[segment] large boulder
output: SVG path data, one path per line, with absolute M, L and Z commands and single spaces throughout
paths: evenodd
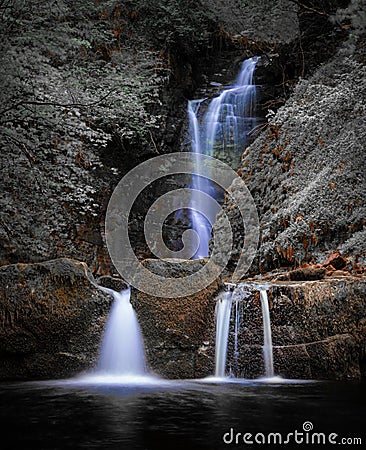
M 96 359 L 103 327 L 111 304 L 111 297 L 100 290 L 91 277 L 85 264 L 71 259 L 62 258 L 41 263 L 29 264 L 17 264 L 0 267 L 0 379 L 38 379 L 67 377 L 92 367 Z
M 214 374 L 215 332 L 215 316 L 216 296 L 224 287 L 220 277 L 210 285 L 195 294 L 185 297 L 165 298 L 163 292 L 158 296 L 152 296 L 136 290 L 132 290 L 132 303 L 135 308 L 143 334 L 147 359 L 150 369 L 160 375 L 169 378 L 195 378 L 208 376 Z M 144 261 L 145 267 L 156 274 L 172 279 L 173 284 L 176 279 L 190 275 L 201 269 L 204 262 L 203 260 L 157 260 L 149 259 Z
M 271 283 L 268 288 L 268 297 L 270 309 L 275 374 L 288 378 L 317 379 L 358 379 L 366 376 L 366 277 L 353 277 L 349 276 L 317 281 Z M 228 351 L 228 367 L 236 376 L 253 378 L 264 375 L 264 368 L 262 347 L 263 343 L 263 325 L 260 299 L 258 287 L 248 284 L 238 285 L 234 292 Z M 235 319 L 236 309 L 238 309 L 239 325 L 237 336 L 237 346 L 235 354 Z

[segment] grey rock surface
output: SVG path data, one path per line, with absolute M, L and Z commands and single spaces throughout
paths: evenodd
M 101 337 L 112 300 L 110 296 L 100 290 L 89 273 L 86 264 L 66 258 L 62 258 L 41 263 L 8 265 L 0 268 L 0 379 L 53 379 L 69 377 L 94 366 L 98 354 Z
M 212 0 L 203 0 L 203 4 L 217 21 L 221 24 L 225 31 L 233 35 L 239 35 L 254 41 L 266 41 L 274 43 L 287 43 L 298 37 L 299 31 L 299 24 L 297 14 L 297 5 L 289 0 L 277 0 L 270 2 L 263 0 L 238 1 Z

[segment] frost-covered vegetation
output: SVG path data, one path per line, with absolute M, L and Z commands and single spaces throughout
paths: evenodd
M 116 170 L 104 166 L 102 160 L 103 150 L 114 138 L 131 143 L 151 142 L 151 132 L 160 126 L 161 116 L 150 112 L 159 100 L 159 87 L 164 81 L 167 70 L 163 67 L 156 51 L 141 46 L 138 52 L 132 47 L 138 43 L 139 36 L 134 34 L 129 25 L 135 14 L 133 9 L 119 2 L 84 0 L 71 1 L 5 0 L 0 3 L 1 23 L 0 63 L 1 67 L 0 117 L 2 180 L 0 235 L 3 243 L 2 248 L 7 260 L 38 260 L 64 253 L 83 258 L 90 240 L 99 242 L 98 231 L 95 236 L 83 238 L 85 233 L 79 230 L 98 228 L 104 199 Z M 81 240 L 75 248 L 70 242 L 81 233 Z
M 122 136 L 141 135 L 146 138 L 149 128 L 157 127 L 156 117 L 148 112 L 149 107 L 158 100 L 159 64 L 156 53 L 147 50 L 134 56 L 125 35 L 129 32 L 127 18 L 134 12 L 118 2 L 72 1 L 57 0 L 46 2 L 35 0 L 28 1 L 15 0 L 3 2 L 1 28 L 3 37 L 1 45 L 2 88 L 0 92 L 1 114 L 0 123 L 8 151 L 21 147 L 28 153 L 38 152 L 51 153 L 56 146 L 67 152 L 81 153 L 89 145 L 103 146 L 108 142 L 110 132 L 118 130 Z
M 170 0 L 149 1 L 73 0 L 0 0 L 0 57 L 1 75 L 0 98 L 0 162 L 2 174 L 0 233 L 0 262 L 32 261 L 67 255 L 88 261 L 94 270 L 98 269 L 99 251 L 106 252 L 102 241 L 105 209 L 111 192 L 123 173 L 140 161 L 160 152 L 168 120 L 174 133 L 180 128 L 171 118 L 169 103 L 178 101 L 164 92 L 174 80 L 173 66 L 180 67 L 177 58 L 190 58 L 203 51 L 210 32 L 207 25 L 200 26 L 206 19 L 203 13 L 193 13 L 197 8 L 188 1 Z

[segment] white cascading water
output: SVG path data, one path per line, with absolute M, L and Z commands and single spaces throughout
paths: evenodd
M 215 376 L 220 378 L 225 377 L 226 368 L 227 350 L 230 319 L 232 304 L 232 298 L 233 294 L 229 290 L 221 295 L 216 304 L 216 330 L 215 353 Z
M 114 296 L 114 303 L 113 303 L 103 337 L 100 356 L 96 372 L 108 376 L 128 376 L 139 377 L 147 375 L 146 368 L 143 341 L 137 318 L 134 310 L 130 302 L 130 288 L 118 293 L 112 290 L 106 290 Z
M 246 60 L 242 63 L 240 72 L 234 85 L 226 89 L 217 97 L 212 100 L 204 119 L 203 123 L 204 139 L 206 150 L 206 154 L 212 155 L 215 146 L 219 145 L 225 150 L 243 151 L 245 146 L 247 134 L 255 125 L 255 117 L 253 117 L 253 113 L 256 101 L 256 87 L 253 83 L 254 70 L 260 57 L 254 57 Z
M 209 250 L 209 241 L 211 237 L 211 230 L 212 226 L 210 223 L 202 214 L 205 208 L 201 203 L 202 201 L 202 196 L 193 194 L 189 202 L 191 203 L 190 216 L 192 224 L 192 228 L 196 231 L 199 237 L 199 245 L 192 259 L 200 259 L 208 256 Z M 188 112 L 190 128 L 191 146 L 192 153 L 197 154 L 202 154 L 200 132 L 197 114 L 201 103 L 204 100 L 192 100 L 188 102 Z M 200 176 L 192 175 L 192 189 L 210 194 L 210 187 L 209 179 Z M 196 167 L 199 171 L 201 162 L 197 157 L 195 163 Z M 213 213 L 215 217 L 218 210 Z
M 192 153 L 199 153 L 214 156 L 214 150 L 221 149 L 227 153 L 234 151 L 238 153 L 243 152 L 246 146 L 248 133 L 254 128 L 256 120 L 254 116 L 254 110 L 256 102 L 256 87 L 253 83 L 254 71 L 259 58 L 254 57 L 244 61 L 235 84 L 223 90 L 220 95 L 212 100 L 200 126 L 198 116 L 201 103 L 206 99 L 188 101 L 188 111 L 191 146 Z M 199 211 L 204 211 L 200 206 L 200 197 L 193 194 L 191 200 L 191 219 L 192 229 L 199 235 L 199 246 L 192 259 L 199 259 L 208 256 L 212 225 Z M 209 179 L 192 175 L 192 188 L 212 196 L 213 188 Z M 212 211 L 210 216 L 215 218 L 217 211 Z
M 260 295 L 262 311 L 263 321 L 263 325 L 264 343 L 263 350 L 265 369 L 265 376 L 269 378 L 274 377 L 273 358 L 273 351 L 272 342 L 271 325 L 269 307 L 268 298 L 266 289 L 262 288 L 260 290 Z

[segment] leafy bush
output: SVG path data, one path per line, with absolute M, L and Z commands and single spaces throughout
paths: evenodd
M 12 0 L 0 3 L 2 14 L 0 28 L 5 37 L 0 44 L 2 74 L 0 95 L 1 113 L 0 124 L 5 143 L 10 151 L 13 146 L 30 147 L 34 152 L 41 146 L 59 146 L 79 148 L 88 145 L 105 145 L 111 137 L 109 132 L 118 130 L 127 137 L 137 133 L 143 138 L 147 136 L 147 128 L 158 126 L 156 117 L 147 112 L 151 105 L 158 101 L 158 86 L 161 81 L 157 68 L 157 54 L 151 50 L 132 57 L 126 35 L 128 28 L 128 12 L 122 3 L 108 0 L 101 2 L 94 0 L 52 0 L 45 2 Z

